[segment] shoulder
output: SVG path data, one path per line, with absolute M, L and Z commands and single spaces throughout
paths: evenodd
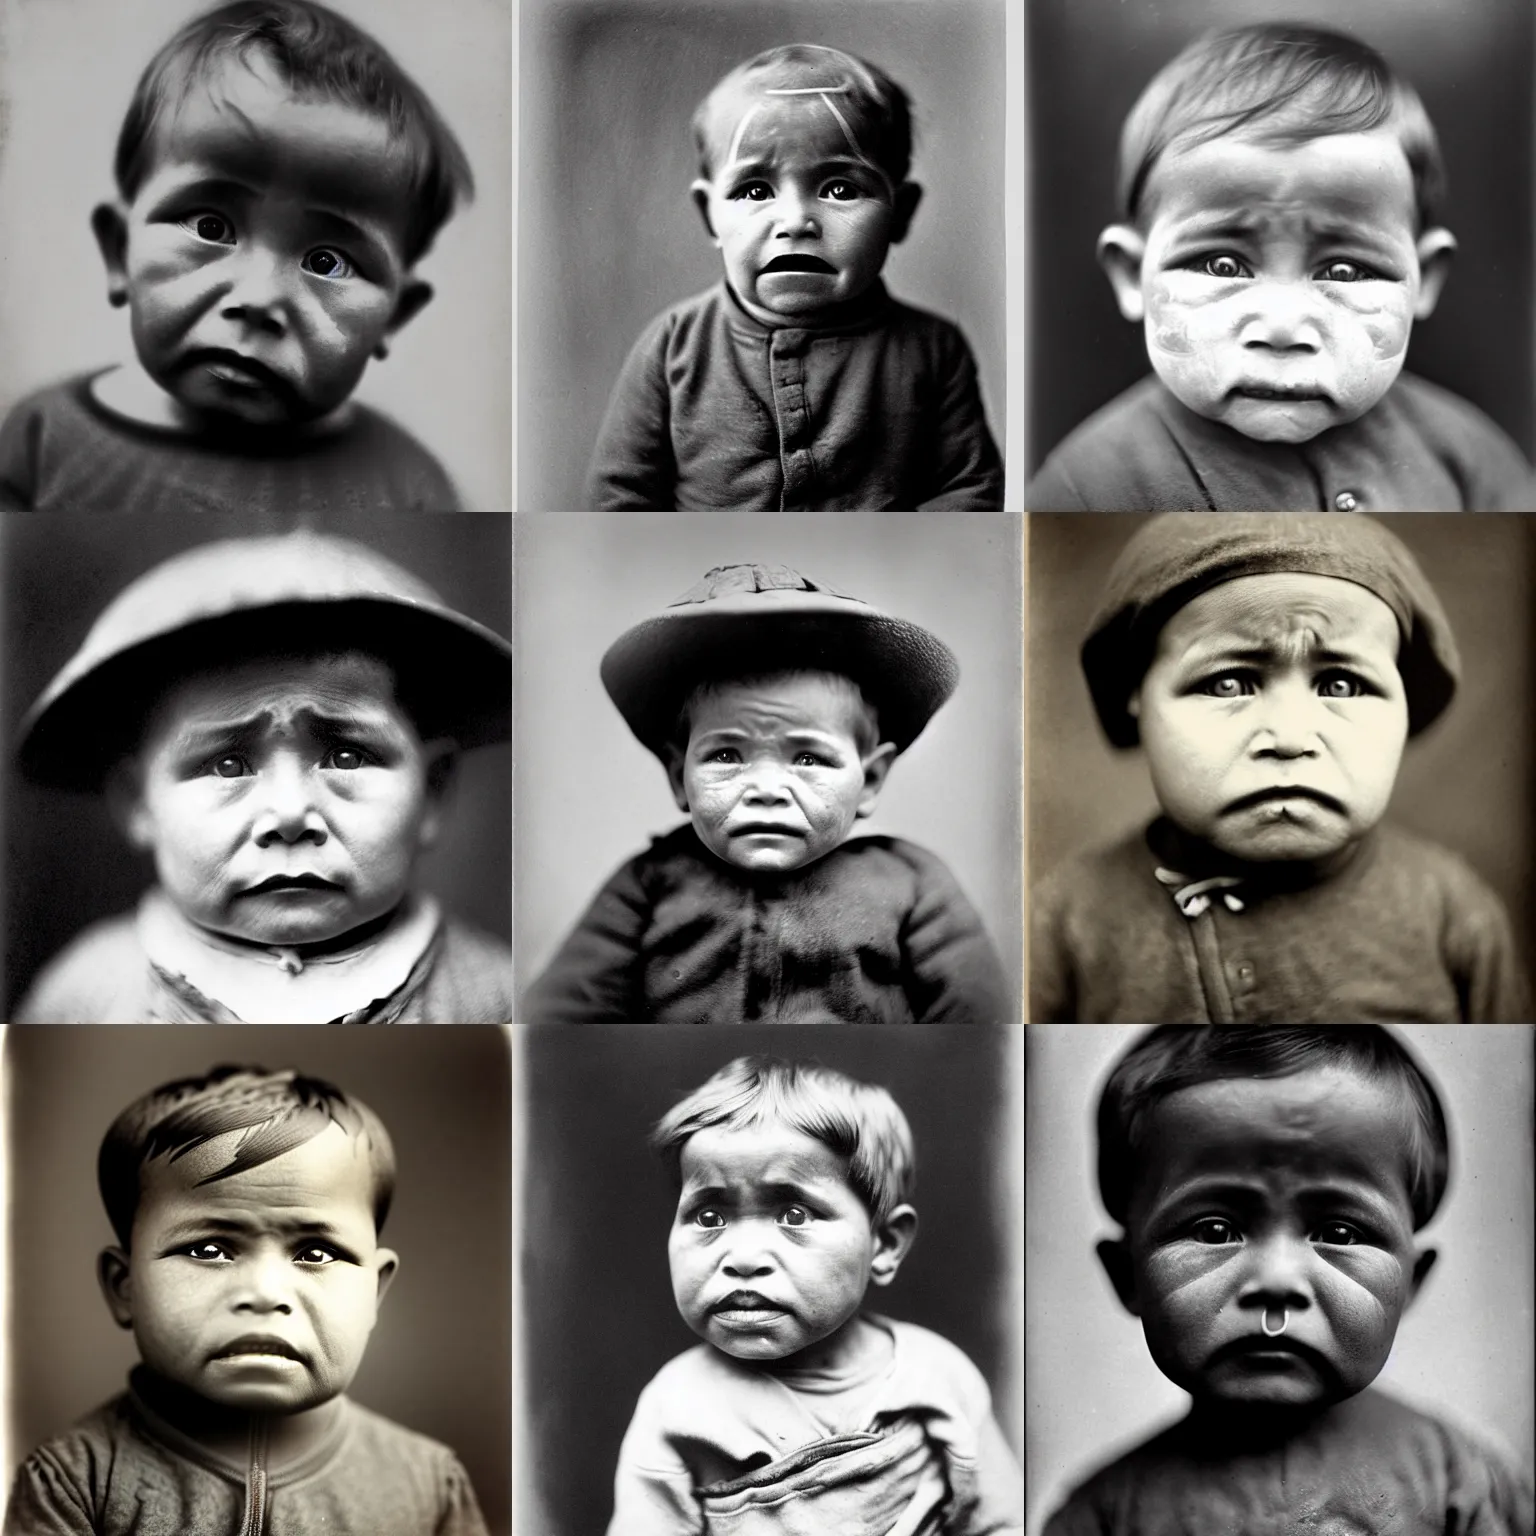
M 410 1429 L 348 1398 L 347 1405 L 350 1421 L 347 1431 L 352 1452 L 383 1463 L 429 1469 L 444 1474 L 458 1469 L 459 1459 L 449 1447 L 426 1435 Z
M 426 988 L 437 1000 L 431 1008 L 429 1022 L 489 1023 L 510 1021 L 513 1017 L 512 954 L 506 943 L 450 915 L 443 922 L 441 944 Z
M 1492 888 L 1463 857 L 1431 839 L 1393 823 L 1383 823 L 1378 834 L 1378 849 L 1372 873 L 1377 880 L 1388 882 L 1397 894 L 1408 900 L 1438 902 L 1451 911 L 1468 915 L 1504 913 L 1503 904 Z
M 128 991 L 144 991 L 148 961 L 137 931 L 135 915 L 128 913 L 93 923 L 67 944 L 42 970 L 17 1009 L 16 1023 L 95 1023 L 116 1021 L 116 1006 Z
M 1447 389 L 1406 372 L 1400 375 L 1383 404 L 1403 420 L 1450 470 L 1468 503 L 1467 510 L 1531 510 L 1536 504 L 1531 467 L 1513 440 L 1478 407 Z
M 916 1324 L 882 1318 L 880 1322 L 891 1331 L 895 1339 L 898 1357 L 903 1370 L 915 1370 L 930 1383 L 941 1383 L 958 1397 L 970 1418 L 978 1418 L 990 1411 L 990 1392 L 981 1371 L 964 1351 L 940 1334 Z
M 686 347 L 701 335 L 724 325 L 729 314 L 729 301 L 723 285 L 718 283 L 708 289 L 671 305 L 657 315 L 644 327 L 635 345 L 635 351 L 670 353 Z
M 138 1438 L 129 1395 L 122 1392 L 85 1415 L 64 1431 L 45 1440 L 32 1450 L 27 1461 L 47 1461 L 61 1467 L 83 1469 L 104 1459 L 112 1459 L 128 1441 Z
M 337 436 L 332 447 L 336 455 L 349 463 L 365 458 L 375 476 L 389 483 L 391 510 L 458 510 L 459 502 L 450 478 L 440 461 L 410 432 L 386 414 L 362 402 L 356 402 L 347 425 Z
M 91 415 L 87 402 L 90 382 L 100 370 L 94 370 L 88 373 L 78 374 L 35 390 L 17 400 L 6 416 L 6 425 L 40 419 L 75 419 Z
M 890 333 L 919 338 L 942 350 L 958 351 L 968 355 L 970 350 L 959 324 L 936 313 L 908 303 L 890 296 L 883 318 L 884 328 Z
M 1061 915 L 1082 910 L 1102 911 L 1107 897 L 1121 908 L 1136 902 L 1139 896 L 1148 906 L 1172 905 L 1155 878 L 1156 861 L 1146 841 L 1146 828 L 1138 826 L 1111 842 L 1081 850 L 1054 866 L 1037 883 L 1031 898 L 1035 911 Z
M 751 1391 L 758 1378 L 707 1344 L 701 1343 L 672 1358 L 656 1372 L 639 1395 L 633 1421 L 638 1430 L 660 1439 L 686 1425 L 705 1426 L 725 1416 L 731 1416 L 744 1391 Z

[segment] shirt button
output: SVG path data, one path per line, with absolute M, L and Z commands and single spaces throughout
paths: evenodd
M 1354 492 L 1346 490 L 1338 493 L 1334 499 L 1335 508 L 1341 512 L 1352 512 L 1358 508 L 1358 499 Z
M 1255 966 L 1250 962 L 1240 962 L 1235 967 L 1235 973 L 1238 981 L 1245 985 L 1251 985 L 1255 978 Z

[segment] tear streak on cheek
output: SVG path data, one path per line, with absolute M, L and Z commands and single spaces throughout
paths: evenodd
M 1394 318 L 1376 322 L 1365 318 L 1362 324 L 1376 354 L 1380 358 L 1396 357 L 1405 351 L 1408 337 L 1408 325 Z
M 1164 321 L 1160 321 L 1148 327 L 1148 343 L 1150 348 L 1163 353 L 1176 356 L 1191 356 L 1195 350 L 1187 331 L 1182 325 Z

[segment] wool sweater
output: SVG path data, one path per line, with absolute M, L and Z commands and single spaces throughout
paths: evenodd
M 1404 372 L 1367 414 L 1298 445 L 1258 442 L 1190 410 L 1154 374 L 1134 385 L 1078 427 L 1050 454 L 1025 492 L 1028 511 L 1529 511 L 1536 508 L 1536 482 L 1518 447 L 1480 410 L 1448 391 Z
M 1184 897 L 1186 912 L 1174 898 L 1212 870 L 1170 869 L 1166 823 L 1160 820 L 1106 848 L 1077 856 L 1047 876 L 1034 894 L 1031 918 L 1031 1021 L 1043 1022 L 1226 1023 L 1531 1022 L 1531 1001 L 1506 914 L 1498 898 L 1461 859 L 1427 840 L 1388 825 L 1377 827 L 1336 874 L 1309 884 L 1283 883 L 1284 869 Z
M 1009 1023 L 1011 1014 L 1000 962 L 973 908 L 939 858 L 902 839 L 873 836 L 852 839 L 803 869 L 764 876 L 729 866 L 706 849 L 690 825 L 683 825 L 620 868 L 600 892 L 550 965 L 525 998 L 523 1015 L 530 1023 L 830 1023 Z
M 1003 468 L 985 420 L 972 353 L 951 322 L 891 299 L 881 283 L 825 326 L 768 328 L 747 313 L 723 283 L 667 311 L 646 327 L 621 368 L 593 455 L 587 504 L 589 510 L 997 510 L 1002 506 Z

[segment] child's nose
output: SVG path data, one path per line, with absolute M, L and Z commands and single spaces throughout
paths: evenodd
M 1321 701 L 1308 682 L 1299 679 L 1274 684 L 1266 690 L 1254 718 L 1255 730 L 1251 749 L 1256 755 L 1288 758 L 1317 756 L 1322 750 L 1318 714 Z
M 1312 1289 L 1308 1274 L 1312 1258 L 1311 1246 L 1304 1240 L 1284 1233 L 1262 1239 L 1250 1239 L 1246 1256 L 1247 1272 L 1237 1300 L 1240 1308 L 1257 1312 L 1279 1309 L 1302 1312 L 1313 1305 Z
M 772 1273 L 774 1267 L 770 1242 L 756 1222 L 739 1222 L 732 1230 L 730 1245 L 722 1259 L 722 1273 L 736 1279 L 748 1279 Z
M 1311 354 L 1321 351 L 1325 340 L 1324 327 L 1316 296 L 1306 281 L 1262 281 L 1243 291 L 1248 302 L 1239 330 L 1239 341 L 1245 348 L 1258 352 Z
M 233 1301 L 234 1311 L 256 1314 L 274 1313 L 285 1316 L 293 1311 L 292 1285 L 293 1269 L 286 1256 L 279 1252 L 250 1254 L 240 1262 Z
M 328 841 L 328 827 L 318 804 L 313 777 L 296 762 L 279 759 L 263 767 L 258 814 L 252 828 L 253 841 L 264 847 L 276 844 L 309 842 L 317 846 Z
M 259 330 L 279 335 L 287 330 L 287 303 L 294 276 L 288 263 L 280 259 L 276 253 L 254 243 L 229 259 L 231 282 L 220 311 L 224 318 L 242 321 Z
M 776 764 L 758 761 L 751 764 L 745 781 L 745 791 L 748 798 L 758 802 L 783 802 L 789 798 L 783 770 Z
M 814 197 L 794 187 L 787 187 L 780 190 L 777 200 L 775 235 L 785 238 L 819 236 L 820 226 Z

